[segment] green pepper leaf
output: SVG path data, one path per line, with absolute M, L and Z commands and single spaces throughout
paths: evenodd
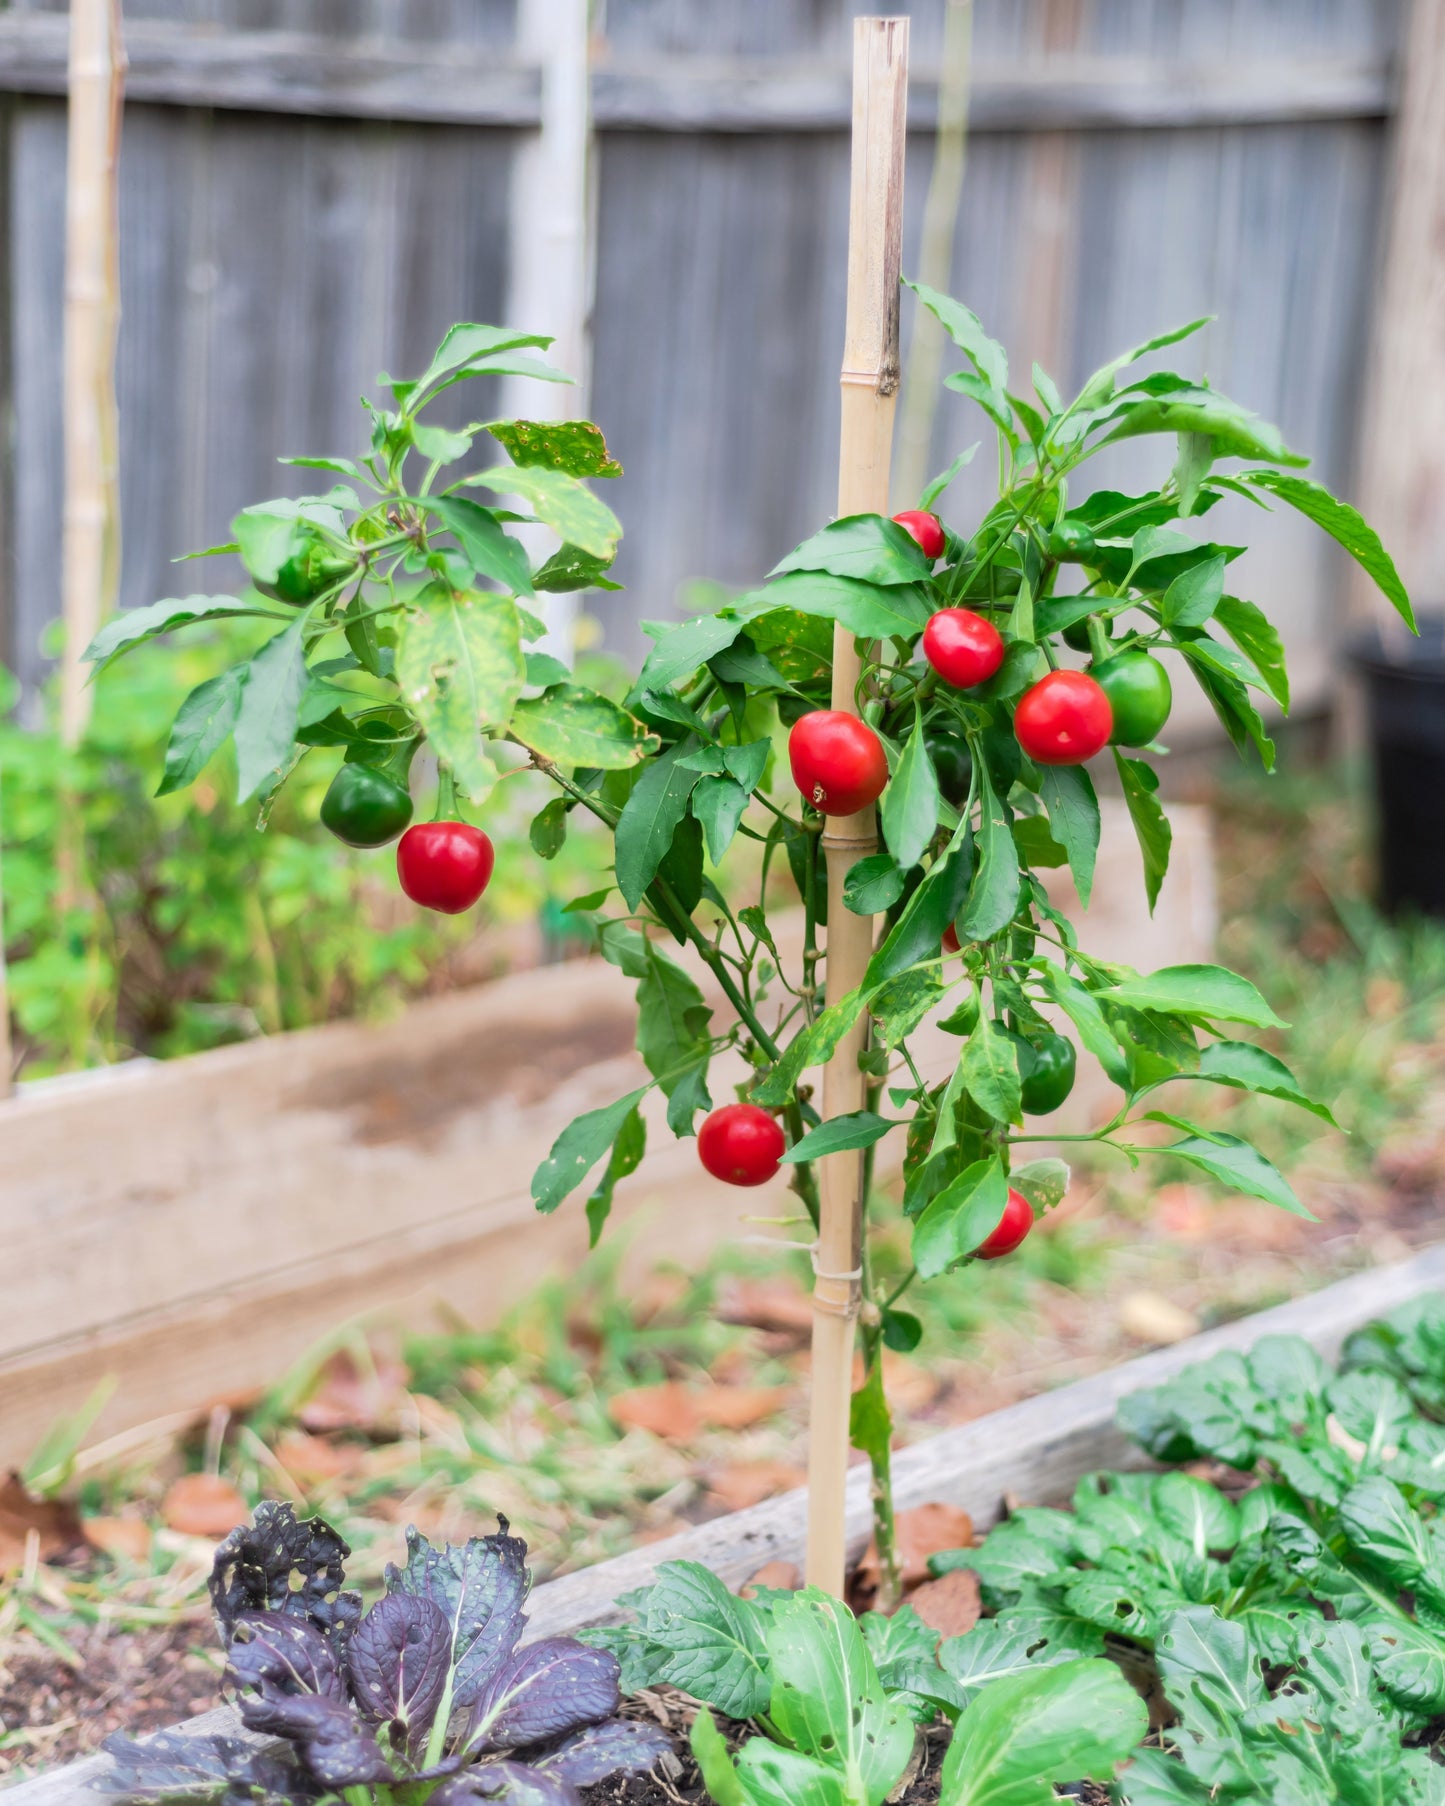
M 180 599 L 162 600 L 145 607 L 126 610 L 116 615 L 99 630 L 82 655 L 85 661 L 101 665 L 135 644 L 200 619 L 243 618 L 291 620 L 290 613 L 247 606 L 233 597 L 197 596 Z
M 1007 808 L 1001 804 L 994 790 L 986 761 L 975 744 L 974 763 L 979 782 L 980 816 L 978 831 L 979 865 L 972 882 L 963 914 L 962 933 L 969 941 L 989 940 L 1011 921 L 1018 908 L 1020 888 L 1018 857 Z
M 913 584 L 928 580 L 931 567 L 914 538 L 894 521 L 878 514 L 858 514 L 837 519 L 797 547 L 768 574 L 770 578 L 797 571 L 825 572 L 880 585 Z
M 567 593 L 595 588 L 606 591 L 619 591 L 623 586 L 604 575 L 612 562 L 611 558 L 598 557 L 570 544 L 564 544 L 531 575 L 534 590 L 556 593 Z
M 1283 642 L 1278 632 L 1257 606 L 1250 602 L 1227 595 L 1221 598 L 1214 612 L 1214 619 L 1251 663 L 1281 709 L 1287 713 L 1290 705 L 1290 692 Z
M 934 1198 L 912 1227 L 912 1255 L 920 1277 L 930 1278 L 942 1273 L 958 1261 L 972 1254 L 999 1224 L 1007 1204 L 1008 1184 L 997 1155 L 971 1164 Z
M 1252 470 L 1242 473 L 1243 480 L 1274 494 L 1313 521 L 1340 544 L 1372 579 L 1412 632 L 1417 628 L 1409 596 L 1393 562 L 1375 531 L 1356 510 L 1313 481 L 1274 470 Z
M 515 465 L 522 468 L 539 467 L 560 470 L 576 478 L 611 478 L 623 475 L 621 464 L 611 455 L 600 428 L 588 421 L 547 421 L 515 420 L 490 423 L 485 430 L 501 444 Z
M 702 825 L 705 833 L 709 858 L 715 866 L 719 864 L 733 839 L 749 801 L 749 792 L 728 775 L 703 775 L 693 791 L 691 798 L 691 813 Z
M 1284 1026 L 1253 983 L 1226 968 L 1201 963 L 1164 968 L 1125 980 L 1101 994 L 1104 1001 L 1123 1004 L 1138 1010 L 1151 1010 L 1180 1015 L 1205 1023 L 1216 1020 L 1244 1022 L 1257 1027 Z
M 195 780 L 235 727 L 250 666 L 244 662 L 231 667 L 194 688 L 179 707 L 165 751 L 163 775 L 156 795 L 166 795 L 183 788 Z
M 485 591 L 455 591 L 443 583 L 433 583 L 419 594 L 406 618 L 397 667 L 402 696 L 418 717 L 438 757 L 449 766 L 462 790 L 475 800 L 486 794 L 496 780 L 496 770 L 485 754 L 480 728 L 505 728 L 525 680 L 519 621 L 511 597 Z
M 553 528 L 563 542 L 578 547 L 581 551 L 611 562 L 623 529 L 610 509 L 578 480 L 561 469 L 506 466 L 482 472 L 466 480 L 470 483 L 481 484 L 504 494 L 521 496 L 545 524 Z
M 569 683 L 550 687 L 541 697 L 525 699 L 515 705 L 507 731 L 510 738 L 556 764 L 612 770 L 631 768 L 659 744 L 640 721 L 608 699 L 589 689 Z
M 532 1180 L 532 1194 L 536 1209 L 544 1215 L 554 1211 L 571 1191 L 577 1187 L 613 1144 L 626 1119 L 650 1088 L 644 1085 L 612 1103 L 577 1117 L 557 1137 L 547 1157 L 538 1168 Z
M 869 1110 L 860 1110 L 829 1119 L 807 1133 L 780 1157 L 784 1163 L 809 1161 L 837 1152 L 872 1147 L 895 1127 L 903 1126 L 900 1122 L 883 1118 Z
M 1208 1045 L 1201 1055 L 1197 1071 L 1187 1075 L 1292 1102 L 1333 1126 L 1337 1126 L 1330 1109 L 1306 1095 L 1289 1068 L 1273 1054 L 1250 1042 L 1220 1041 Z
M 896 635 L 911 639 L 925 627 L 931 613 L 926 591 L 918 583 L 881 585 L 820 571 L 797 571 L 775 578 L 763 589 L 741 599 L 733 605 L 739 614 L 750 620 L 782 607 L 835 621 L 859 638 L 881 639 Z
M 1173 830 L 1156 797 L 1159 782 L 1157 774 L 1145 761 L 1127 758 L 1115 748 L 1115 760 L 1130 817 L 1135 830 L 1143 862 L 1146 894 L 1151 915 L 1168 868 Z
M 494 513 L 474 501 L 458 497 L 428 498 L 419 504 L 436 517 L 454 534 L 477 575 L 500 583 L 509 593 L 531 597 L 534 591 L 528 558 L 520 542 L 507 534 Z
M 1233 1189 L 1274 1204 L 1309 1221 L 1316 1220 L 1313 1213 L 1302 1204 L 1276 1167 L 1251 1145 L 1237 1137 L 1218 1131 L 1203 1130 L 1187 1121 L 1164 1112 L 1146 1112 L 1145 1120 L 1160 1122 L 1186 1132 L 1182 1140 L 1160 1147 L 1160 1152 L 1171 1154 L 1205 1171 Z
M 986 1016 L 981 1016 L 964 1047 L 961 1060 L 964 1086 L 982 1110 L 995 1121 L 1008 1123 L 1019 1119 L 1021 1081 L 1016 1047 L 1012 1039 Z
M 1083 766 L 1054 766 L 1043 769 L 1040 795 L 1047 811 L 1053 837 L 1065 850 L 1081 904 L 1087 908 L 1090 899 L 1100 833 L 1100 811 L 1092 780 Z
M 905 876 L 888 853 L 881 852 L 866 857 L 853 865 L 846 876 L 843 895 L 845 906 L 855 914 L 873 915 L 889 909 L 902 895 L 905 885 Z
M 303 639 L 304 615 L 258 650 L 249 662 L 233 730 L 237 757 L 238 802 L 255 795 L 269 776 L 283 765 L 295 740 L 302 696 L 307 682 Z
M 882 799 L 880 818 L 884 840 L 899 869 L 906 872 L 919 863 L 937 828 L 941 799 L 934 764 L 929 755 L 922 727 L 921 709 L 915 704 L 914 727 Z
M 674 835 L 686 815 L 690 798 L 702 775 L 680 763 L 690 743 L 685 741 L 661 754 L 645 771 L 631 793 L 617 823 L 615 833 L 615 861 L 618 886 L 630 909 L 636 910 L 671 847 Z

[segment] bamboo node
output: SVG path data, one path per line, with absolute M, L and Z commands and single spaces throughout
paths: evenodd
M 845 1272 L 828 1272 L 819 1265 L 819 1246 L 815 1243 L 809 1250 L 810 1260 L 815 1278 L 813 1297 L 813 1308 L 815 1312 L 851 1321 L 858 1317 L 861 1306 L 862 1265 Z

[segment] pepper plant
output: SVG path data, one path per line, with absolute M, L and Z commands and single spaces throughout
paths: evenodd
M 865 1245 L 861 1331 L 865 1375 L 852 1432 L 872 1462 L 884 1575 L 893 1559 L 882 1349 L 916 1346 L 921 1326 L 900 1304 L 906 1288 L 1009 1253 L 1066 1190 L 1067 1167 L 1028 1156 L 1038 1142 L 1090 1142 L 1134 1162 L 1159 1153 L 1278 1207 L 1307 1215 L 1282 1175 L 1250 1144 L 1179 1115 L 1166 1088 L 1188 1078 L 1271 1095 L 1327 1117 L 1276 1057 L 1243 1035 L 1278 1021 L 1253 984 L 1212 964 L 1143 973 L 1092 956 L 1038 874 L 1066 864 L 1084 906 L 1094 881 L 1101 815 L 1089 761 L 1103 762 L 1128 803 L 1152 909 L 1168 867 L 1171 834 L 1154 763 L 1172 702 L 1165 648 L 1200 688 L 1241 754 L 1275 759 L 1254 695 L 1289 707 L 1283 644 L 1261 607 L 1233 593 L 1230 572 L 1243 547 L 1210 539 L 1204 517 L 1226 496 L 1298 508 L 1357 559 L 1408 623 L 1411 607 L 1388 555 L 1360 515 L 1306 477 L 1275 429 L 1197 380 L 1132 364 L 1197 332 L 1202 320 L 1144 343 L 1095 372 L 1069 402 L 1036 365 L 1031 398 L 1011 386 L 1005 353 L 961 303 L 914 284 L 963 356 L 946 385 L 976 402 L 996 434 L 999 500 L 972 526 L 945 524 L 936 511 L 967 450 L 897 519 L 862 514 L 830 522 L 779 561 L 762 586 L 682 623 L 649 626 L 654 645 L 626 694 L 602 695 L 541 650 L 537 593 L 605 587 L 621 529 L 586 481 L 619 474 L 596 426 L 499 420 L 454 431 L 423 418 L 437 399 L 473 378 L 514 372 L 554 381 L 542 338 L 472 324 L 453 327 L 420 379 L 386 383 L 363 457 L 291 460 L 342 480 L 325 495 L 263 503 L 236 517 L 233 542 L 256 588 L 247 597 L 195 596 L 118 616 L 88 654 L 99 662 L 197 618 L 272 617 L 278 629 L 252 656 L 200 684 L 179 710 L 161 788 L 186 785 L 230 737 L 242 793 L 262 808 L 313 749 L 343 749 L 323 820 L 355 845 L 397 835 L 402 888 L 431 907 L 461 911 L 481 896 L 494 864 L 491 840 L 467 819 L 506 772 L 535 767 L 557 786 L 510 860 L 554 857 L 578 811 L 612 835 L 612 869 L 570 906 L 604 957 L 635 982 L 644 1085 L 569 1124 L 534 1177 L 534 1201 L 546 1213 L 582 1187 L 595 1240 L 619 1182 L 642 1161 L 654 1092 L 673 1136 L 698 1135 L 702 1165 L 733 1184 L 762 1183 L 786 1165 L 803 1214 L 818 1223 L 817 1158 L 897 1142 L 902 1203 L 870 1200 L 874 1228 L 902 1210 L 914 1257 L 903 1283 L 880 1290 Z M 826 818 L 877 802 L 884 844 L 849 871 L 843 907 L 880 921 L 863 981 L 824 1007 L 828 897 L 819 842 Z M 865 1017 L 868 1107 L 823 1122 L 808 1076 Z M 1107 1123 L 1065 1135 L 1031 1121 L 1065 1101 L 1082 1048 L 1120 1092 Z M 1142 435 L 1162 439 L 1159 486 L 1131 495 L 1091 486 L 1085 466 L 1102 449 Z M 828 707 L 835 623 L 862 652 L 857 718 Z M 930 1081 L 913 1052 L 925 1021 L 957 1037 L 958 1059 Z M 437 820 L 412 824 L 413 761 L 424 746 L 437 763 Z M 553 528 L 561 548 L 535 569 L 508 525 L 527 519 Z M 500 447 L 510 462 L 481 464 L 482 446 Z

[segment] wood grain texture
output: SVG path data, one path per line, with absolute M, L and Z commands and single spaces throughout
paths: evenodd
M 1408 592 L 1434 608 L 1445 594 L 1445 8 L 1430 0 L 1411 0 L 1404 50 L 1402 100 L 1394 132 L 1394 156 L 1383 239 L 1384 263 L 1376 311 L 1361 438 L 1360 505 L 1394 556 Z M 1386 623 L 1386 633 L 1403 643 L 1407 632 L 1363 573 L 1351 572 L 1352 613 Z
M 1135 1468 L 1150 1465 L 1113 1424 L 1118 1400 L 1223 1350 L 1244 1350 L 1269 1334 L 1303 1336 L 1329 1359 L 1352 1330 L 1420 1294 L 1445 1287 L 1445 1246 L 1437 1246 L 1402 1264 L 1371 1271 L 957 1428 L 902 1451 L 895 1459 L 895 1481 L 900 1508 L 936 1500 L 961 1506 L 981 1529 L 998 1521 L 1005 1494 L 1035 1504 L 1064 1503 L 1080 1475 L 1099 1468 Z M 623 1620 L 620 1597 L 654 1579 L 662 1562 L 679 1560 L 701 1561 L 735 1589 L 768 1561 L 798 1562 L 802 1547 L 806 1494 L 797 1491 L 545 1584 L 530 1600 L 527 1640 Z M 8 1790 L 13 1806 L 95 1806 L 103 1796 L 94 1785 L 109 1759 L 97 1756 Z M 849 1556 L 860 1556 L 871 1530 L 865 1471 L 856 1468 L 848 1481 Z M 239 1729 L 234 1714 L 223 1708 L 186 1721 L 179 1729 L 192 1736 Z

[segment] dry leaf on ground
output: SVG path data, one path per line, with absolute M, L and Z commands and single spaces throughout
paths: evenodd
M 759 1459 L 732 1463 L 707 1471 L 708 1492 L 729 1510 L 741 1510 L 781 1493 L 803 1486 L 806 1481 L 806 1471 L 802 1468 L 780 1460 Z
M 894 1520 L 900 1583 L 905 1594 L 930 1579 L 929 1557 L 940 1552 L 973 1546 L 973 1523 L 968 1513 L 959 1507 L 940 1502 L 930 1502 L 899 1512 Z M 876 1593 L 881 1573 L 876 1545 L 871 1542 L 856 1571 L 856 1583 L 861 1590 Z
M 301 1424 L 308 1432 L 353 1429 L 371 1432 L 395 1430 L 406 1408 L 408 1373 L 401 1363 L 372 1348 L 370 1360 L 360 1365 L 346 1349 L 333 1356 L 322 1370 L 319 1386 L 296 1413 Z
M 150 1553 L 152 1534 L 151 1526 L 142 1519 L 131 1517 L 99 1516 L 83 1520 L 82 1526 L 86 1542 L 98 1551 L 139 1563 L 145 1561 Z
M 83 1541 L 82 1525 L 73 1505 L 59 1501 L 33 1498 L 26 1490 L 18 1474 L 11 1472 L 0 1485 L 0 1574 L 17 1570 L 25 1565 L 28 1546 L 34 1538 L 39 1559 L 46 1560 L 65 1554 Z
M 772 1332 L 805 1337 L 811 1332 L 813 1313 L 810 1298 L 788 1279 L 738 1280 L 726 1288 L 719 1303 L 718 1314 L 721 1321 Z
M 214 1474 L 186 1474 L 172 1483 L 162 1501 L 161 1516 L 167 1526 L 181 1534 L 219 1539 L 250 1518 L 249 1510 L 242 1496 L 230 1482 Z
M 926 1582 L 910 1594 L 907 1602 L 922 1620 L 941 1637 L 959 1636 L 972 1629 L 980 1617 L 981 1603 L 978 1576 L 970 1569 L 954 1569 L 940 1577 Z
M 669 1441 L 690 1441 L 705 1427 L 740 1429 L 756 1424 L 780 1409 L 788 1394 L 786 1388 L 749 1388 L 718 1385 L 692 1389 L 675 1380 L 651 1387 L 637 1388 L 613 1395 L 608 1407 L 613 1419 L 623 1430 L 640 1428 Z
M 794 1592 L 802 1586 L 802 1575 L 795 1564 L 781 1560 L 773 1560 L 760 1567 L 738 1590 L 741 1597 L 751 1599 L 764 1587 Z

